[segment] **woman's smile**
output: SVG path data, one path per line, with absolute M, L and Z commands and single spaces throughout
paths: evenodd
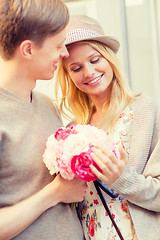
M 89 85 L 93 85 L 91 86 L 95 85 L 94 86 L 99 84 L 101 81 L 104 74 L 101 75 L 93 79 L 88 82 L 87 82 L 83 84 Z

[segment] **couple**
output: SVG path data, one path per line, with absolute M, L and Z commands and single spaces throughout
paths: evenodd
M 75 123 L 95 125 L 105 130 L 119 147 L 119 159 L 107 149 L 95 149 L 93 155 L 95 161 L 102 170 L 102 174 L 92 166 L 92 171 L 96 174 L 104 188 L 114 193 L 112 197 L 104 193 L 104 197 L 110 209 L 112 217 L 125 240 L 138 239 L 142 240 L 153 239 L 159 239 L 159 225 L 160 217 L 158 212 L 160 190 L 159 174 L 160 170 L 159 127 L 159 110 L 154 100 L 144 95 L 134 96 L 121 75 L 119 64 L 116 54 L 119 48 L 119 42 L 115 39 L 105 35 L 97 22 L 93 19 L 83 16 L 72 16 L 69 22 L 69 14 L 65 4 L 60 0 L 50 1 L 52 0 L 13 1 L 9 0 L 5 1 L 0 0 L 0 54 L 2 58 L 0 65 L 0 96 L 1 100 L 0 137 L 0 239 L 49 239 L 82 240 L 84 231 L 85 239 L 121 239 L 111 222 L 92 183 L 87 184 L 83 181 L 76 179 L 70 181 L 63 179 L 59 174 L 55 177 L 50 175 L 42 160 L 47 137 L 63 125 L 51 101 L 45 96 L 32 90 L 35 86 L 37 79 L 48 80 L 52 78 L 60 59 L 57 78 L 57 93 L 60 86 L 62 93 L 62 99 L 59 110 L 64 114 L 67 100 Z M 69 202 L 80 202 L 85 198 L 79 209 L 83 231 L 75 209 L 70 209 Z

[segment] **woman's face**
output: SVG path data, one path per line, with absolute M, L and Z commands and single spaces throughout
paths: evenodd
M 68 47 L 69 57 L 65 59 L 66 66 L 69 74 L 71 78 L 74 83 L 79 89 L 87 94 L 92 98 L 96 97 L 97 98 L 106 98 L 109 92 L 108 93 L 109 89 L 108 86 L 109 86 L 113 78 L 113 71 L 110 64 L 109 63 L 99 52 L 89 45 L 90 44 L 79 42 L 81 43 L 75 43 L 71 45 Z

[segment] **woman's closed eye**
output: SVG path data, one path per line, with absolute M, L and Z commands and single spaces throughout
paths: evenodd
M 95 63 L 99 62 L 100 58 L 100 56 L 94 56 L 90 61 L 91 64 L 97 64 Z M 73 68 L 71 68 L 71 71 L 75 72 L 79 72 L 82 68 L 82 66 L 76 66 Z
M 79 72 L 80 71 L 82 67 L 77 67 L 70 70 L 74 72 Z
M 89 61 L 93 64 L 96 63 L 100 60 L 100 57 L 93 57 L 95 58 Z

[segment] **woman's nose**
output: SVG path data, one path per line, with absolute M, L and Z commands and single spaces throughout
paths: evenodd
M 84 77 L 86 78 L 93 77 L 94 73 L 95 75 L 95 70 L 93 66 L 87 65 L 86 67 L 85 65 L 84 72 Z

